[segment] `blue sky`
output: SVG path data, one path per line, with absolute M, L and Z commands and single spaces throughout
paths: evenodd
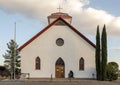
M 1 33 L 0 40 L 0 65 L 4 65 L 3 64 L 4 59 L 2 58 L 2 54 L 4 54 L 7 48 L 6 42 L 7 44 L 14 36 L 14 25 L 15 21 L 17 23 L 16 27 L 17 29 L 17 33 L 16 40 L 20 47 L 23 43 L 24 43 L 41 30 L 48 24 L 47 21 L 47 16 L 51 14 L 51 13 L 58 12 L 57 7 L 59 6 L 59 2 L 63 9 L 61 11 L 67 13 L 73 17 L 72 25 L 78 30 L 86 36 L 92 41 L 95 43 L 95 37 L 96 29 L 97 25 L 100 25 L 100 30 L 102 30 L 104 24 L 106 24 L 108 36 L 108 61 L 114 61 L 118 63 L 120 65 L 120 42 L 120 37 L 119 39 L 120 33 L 120 4 L 119 6 L 120 0 L 26 0 L 28 1 L 20 0 L 9 0 L 11 1 L 5 0 L 0 0 L 0 35 Z
M 119 7 L 120 1 L 118 0 L 90 0 L 90 2 L 91 3 L 88 5 L 92 7 L 100 10 L 104 10 L 111 14 L 116 16 L 120 16 L 120 8 L 119 10 L 120 5 Z

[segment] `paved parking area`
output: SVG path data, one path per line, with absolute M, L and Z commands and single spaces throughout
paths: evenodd
M 108 81 L 103 81 L 89 80 L 81 80 L 77 81 L 70 81 L 72 82 L 68 81 L 51 81 L 53 82 L 49 81 L 2 81 L 1 80 L 0 85 L 120 85 L 120 80 L 110 82 Z

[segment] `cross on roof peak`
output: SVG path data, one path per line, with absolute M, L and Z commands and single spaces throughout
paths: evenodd
M 62 8 L 60 6 L 59 4 L 59 8 L 57 8 L 59 11 L 60 13 Z

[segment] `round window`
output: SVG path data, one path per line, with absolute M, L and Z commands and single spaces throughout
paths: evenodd
M 58 38 L 56 41 L 56 43 L 58 46 L 62 46 L 64 44 L 64 40 L 62 38 Z

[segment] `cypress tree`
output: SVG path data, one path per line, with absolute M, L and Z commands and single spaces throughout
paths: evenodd
M 101 69 L 99 68 L 101 68 L 100 55 L 100 39 L 99 26 L 97 26 L 96 41 L 96 55 L 95 53 L 96 61 L 96 74 L 97 80 L 100 80 L 101 73 Z
M 106 78 L 106 72 L 107 58 L 107 37 L 106 30 L 106 26 L 104 25 L 102 32 L 101 42 L 102 48 L 102 64 L 101 62 L 102 68 L 101 67 L 102 72 L 102 80 L 105 80 Z

